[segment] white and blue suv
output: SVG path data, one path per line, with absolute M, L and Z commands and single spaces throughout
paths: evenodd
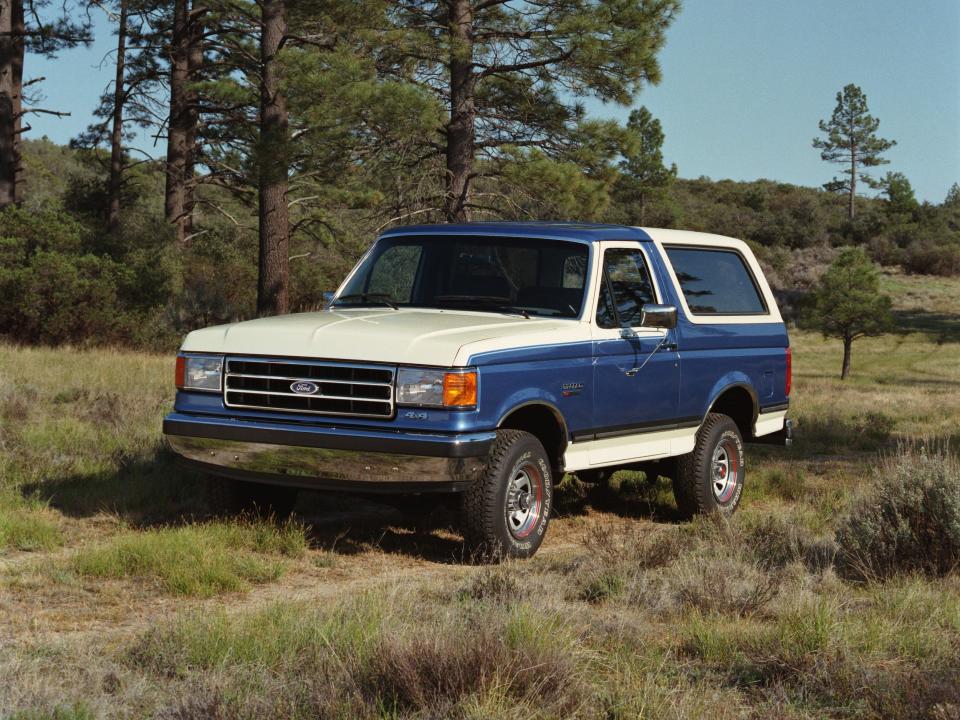
M 567 223 L 472 223 L 398 227 L 381 236 L 348 276 L 325 311 L 259 319 L 193 331 L 178 354 L 175 409 L 164 420 L 164 432 L 173 451 L 193 465 L 229 481 L 233 499 L 289 512 L 298 488 L 415 493 L 459 492 L 467 547 L 489 557 L 529 557 L 539 548 L 549 523 L 553 486 L 567 472 L 594 482 L 625 466 L 672 478 L 677 505 L 685 514 L 734 511 L 744 486 L 744 441 L 789 443 L 792 425 L 786 417 L 791 381 L 791 353 L 787 332 L 768 284 L 747 244 L 732 238 L 682 231 Z

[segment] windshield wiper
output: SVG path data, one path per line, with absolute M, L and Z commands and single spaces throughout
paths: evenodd
M 530 313 L 525 309 L 511 305 L 509 298 L 490 296 L 456 295 L 440 295 L 434 297 L 434 302 L 441 304 L 451 304 L 468 307 L 478 305 L 483 309 L 505 312 L 520 315 L 527 319 L 530 319 Z
M 348 300 L 358 300 L 368 304 L 380 304 L 388 306 L 396 311 L 399 307 L 389 294 L 383 293 L 353 293 L 339 296 L 333 304 L 336 306 L 341 304 L 341 301 Z

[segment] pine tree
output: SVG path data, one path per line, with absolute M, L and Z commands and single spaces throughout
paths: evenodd
M 886 199 L 886 211 L 892 215 L 910 215 L 916 212 L 920 207 L 909 179 L 902 172 L 888 172 L 881 182 Z
M 948 207 L 960 207 L 960 183 L 953 183 L 953 184 L 948 191 L 943 204 Z
M 618 181 L 617 192 L 621 202 L 632 211 L 635 206 L 635 220 L 642 226 L 645 222 L 646 208 L 651 197 L 662 193 L 673 181 L 677 175 L 676 165 L 665 167 L 662 152 L 664 136 L 660 121 L 653 116 L 645 106 L 631 112 L 627 123 L 628 137 L 628 146 L 623 153 L 624 157 L 620 164 L 621 175 Z
M 35 81 L 24 82 L 23 73 L 25 53 L 30 52 L 54 57 L 59 50 L 90 42 L 90 28 L 88 19 L 73 20 L 75 6 L 66 0 L 56 3 L 51 0 L 0 0 L 0 209 L 23 200 L 23 183 L 20 148 L 22 135 L 30 129 L 21 120 L 30 113 L 70 114 L 64 112 L 31 106 L 30 99 L 24 97 L 24 88 Z
M 567 152 L 584 118 L 584 107 L 575 97 L 586 95 L 621 104 L 629 104 L 645 84 L 659 82 L 660 70 L 655 56 L 665 41 L 665 32 L 679 9 L 679 0 L 567 0 L 563 2 L 491 0 L 400 0 L 389 4 L 389 16 L 400 40 L 386 45 L 380 57 L 386 70 L 431 92 L 448 111 L 446 119 L 424 150 L 424 161 L 440 154 L 444 162 L 444 193 L 437 204 L 447 221 L 465 221 L 476 206 L 470 190 L 480 176 L 498 174 L 510 150 L 534 149 L 551 158 Z
M 846 379 L 850 372 L 852 343 L 861 337 L 882 335 L 892 329 L 891 299 L 879 291 L 879 273 L 862 248 L 848 248 L 840 253 L 822 277 L 812 296 L 813 302 L 809 316 L 812 323 L 827 337 L 837 337 L 843 341 L 843 355 L 841 379 Z
M 198 129 L 200 117 L 200 96 L 197 89 L 206 67 L 204 49 L 206 40 L 207 24 L 211 8 L 201 0 L 172 0 L 172 7 L 165 25 L 169 106 L 167 125 L 167 146 L 165 194 L 165 216 L 174 228 L 176 244 L 183 245 L 192 233 L 196 185 L 194 177 L 194 169 L 198 162 Z
M 876 187 L 877 183 L 863 169 L 888 163 L 881 155 L 897 143 L 878 137 L 879 120 L 869 114 L 866 96 L 859 87 L 849 83 L 836 95 L 837 104 L 829 121 L 819 121 L 819 128 L 826 137 L 813 139 L 813 147 L 820 150 L 822 159 L 845 167 L 842 173 L 849 176 L 845 179 L 834 179 L 823 186 L 828 190 L 848 193 L 848 216 L 851 221 L 855 218 L 855 202 L 858 179 L 871 187 Z

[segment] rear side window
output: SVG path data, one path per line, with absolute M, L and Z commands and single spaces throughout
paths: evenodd
M 690 312 L 697 315 L 740 315 L 767 314 L 768 310 L 761 296 L 755 280 L 741 255 L 733 250 L 678 247 L 665 247 Z

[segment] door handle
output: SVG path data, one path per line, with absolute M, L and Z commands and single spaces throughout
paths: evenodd
M 629 369 L 625 371 L 625 375 L 629 377 L 634 377 L 643 369 L 653 356 L 653 355 L 662 350 L 669 349 L 676 350 L 677 346 L 676 343 L 668 342 L 667 336 L 663 336 L 657 344 L 640 365 Z
M 659 350 L 666 351 L 675 351 L 678 349 L 678 345 L 675 343 L 667 343 L 662 346 Z

